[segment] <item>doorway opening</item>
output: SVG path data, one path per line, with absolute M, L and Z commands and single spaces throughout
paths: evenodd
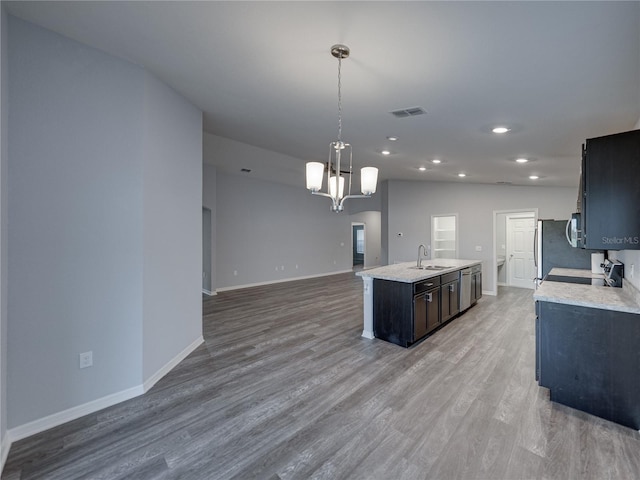
M 526 209 L 494 211 L 494 237 L 493 260 L 494 269 L 492 286 L 494 295 L 498 295 L 498 286 L 512 286 L 522 288 L 534 288 L 533 278 L 536 277 L 533 257 L 535 229 L 538 216 L 537 208 Z
M 365 225 L 361 223 L 352 223 L 352 265 L 354 270 L 364 269 L 366 248 L 365 235 Z
M 213 295 L 212 290 L 212 210 L 206 207 L 202 207 L 202 292 L 208 295 Z

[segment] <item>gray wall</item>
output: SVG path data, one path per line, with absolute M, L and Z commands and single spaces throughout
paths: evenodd
M 9 21 L 9 95 L 11 106 L 9 117 L 9 191 L 8 352 L 8 428 L 12 428 L 141 385 L 158 366 L 163 366 L 201 335 L 200 298 L 201 171 L 197 160 L 201 159 L 201 126 L 197 110 L 154 80 L 141 68 L 10 16 Z M 94 367 L 78 369 L 78 353 L 93 350 Z M 165 278 L 177 268 L 176 279 Z M 178 233 L 170 231 L 177 220 Z M 178 210 L 192 206 L 194 212 Z
M 5 457 L 8 453 L 5 449 L 5 442 L 7 430 L 7 274 L 8 270 L 7 259 L 7 245 L 8 241 L 7 234 L 8 190 L 7 185 L 8 171 L 8 79 L 8 18 L 4 4 L 0 4 L 0 41 L 1 61 L 0 72 L 1 76 L 0 87 L 1 91 L 0 98 L 0 110 L 1 114 L 0 125 L 0 243 L 0 458 L 2 462 L 0 466 L 1 471 Z
M 9 195 L 9 292 L 8 407 L 10 428 L 139 384 L 142 379 L 142 200 L 143 76 L 137 67 L 10 16 L 10 76 L 9 173 L 11 189 Z M 93 350 L 94 368 L 78 370 L 78 353 Z
M 145 74 L 145 104 L 143 160 L 143 251 L 144 255 L 143 272 L 143 380 L 149 378 L 202 334 L 201 270 L 202 266 L 202 113 L 150 74 Z
M 417 246 L 421 243 L 430 244 L 431 233 L 430 218 L 432 214 L 458 213 L 459 258 L 483 260 L 484 278 L 484 289 L 489 290 L 493 284 L 496 273 L 493 267 L 493 219 L 494 211 L 538 208 L 539 218 L 568 218 L 575 209 L 577 188 L 524 187 L 453 183 L 388 181 L 388 262 L 393 263 L 397 261 L 414 261 L 417 257 Z M 475 250 L 476 245 L 482 247 L 481 253 Z M 402 237 L 396 235 L 400 232 L 404 233 Z
M 215 241 L 216 247 L 216 288 L 218 289 L 342 271 L 351 270 L 351 221 L 349 216 L 330 212 L 328 200 L 308 193 L 302 184 L 298 187 L 262 181 L 238 175 L 231 175 L 218 171 L 216 188 L 217 226 Z

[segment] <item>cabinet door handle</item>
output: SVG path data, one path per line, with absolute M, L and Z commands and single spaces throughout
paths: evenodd
M 427 293 L 426 298 L 427 302 L 431 303 L 432 301 L 432 293 Z
M 455 287 L 454 284 L 451 284 L 449 287 L 450 292 L 454 292 L 455 291 Z

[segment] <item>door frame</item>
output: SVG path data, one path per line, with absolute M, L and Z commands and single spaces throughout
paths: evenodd
M 367 259 L 367 249 L 366 224 L 362 222 L 351 222 L 350 231 L 351 242 L 350 253 L 350 264 L 353 269 L 353 240 L 354 242 L 353 233 L 353 226 L 363 226 L 364 245 L 363 268 L 365 268 Z
M 493 240 L 492 263 L 491 262 L 492 274 L 491 291 L 486 293 L 492 295 L 498 295 L 497 274 L 497 216 L 501 214 L 513 214 L 534 212 L 534 222 L 537 222 L 539 216 L 537 207 L 533 207 L 531 208 L 501 210 L 493 210 Z

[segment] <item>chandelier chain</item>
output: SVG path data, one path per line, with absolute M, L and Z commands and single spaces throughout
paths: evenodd
M 342 112 L 341 89 L 341 68 L 342 52 L 338 57 L 338 142 L 341 143 L 342 141 Z

